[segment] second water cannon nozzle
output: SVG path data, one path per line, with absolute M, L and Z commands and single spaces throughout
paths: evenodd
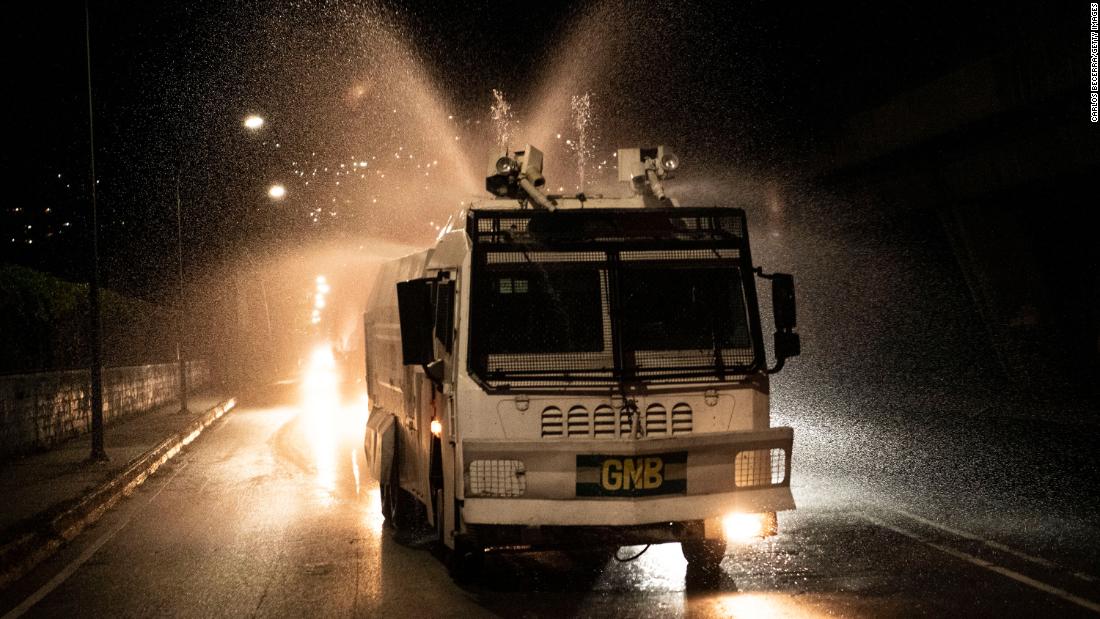
M 486 178 L 486 189 L 496 196 L 504 198 L 529 199 L 535 206 L 552 210 L 557 207 L 539 188 L 546 183 L 542 174 L 543 154 L 540 150 L 528 144 L 524 149 L 511 155 L 494 150 L 490 157 L 488 174 Z
M 662 183 L 664 179 L 671 178 L 680 165 L 679 158 L 663 146 L 646 148 L 635 148 L 619 149 L 617 156 L 620 182 L 630 182 L 637 192 L 642 193 L 648 192 L 663 202 L 667 198 Z

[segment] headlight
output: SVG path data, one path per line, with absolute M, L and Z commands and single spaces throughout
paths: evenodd
M 722 521 L 724 535 L 727 541 L 746 541 L 765 536 L 765 514 L 753 513 L 732 513 L 725 516 Z
M 736 454 L 734 462 L 734 480 L 736 488 L 770 487 L 785 484 L 788 478 L 787 459 L 786 449 L 781 448 L 757 449 L 740 451 Z
M 468 486 L 466 496 L 471 497 L 516 497 L 521 496 L 525 493 L 526 487 L 525 467 L 523 462 L 516 460 L 474 460 L 469 464 L 467 479 Z

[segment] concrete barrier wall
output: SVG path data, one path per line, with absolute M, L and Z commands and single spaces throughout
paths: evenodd
M 49 447 L 67 439 L 90 431 L 91 408 L 90 370 L 73 370 L 69 371 L 0 376 L 0 460 Z M 151 410 L 178 398 L 178 365 L 174 363 L 104 369 L 104 420 L 106 424 Z M 193 361 L 188 364 L 189 391 L 205 387 L 210 381 L 209 364 L 205 361 Z

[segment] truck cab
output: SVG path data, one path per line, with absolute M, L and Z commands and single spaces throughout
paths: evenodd
M 475 569 L 483 551 L 564 548 L 680 542 L 690 566 L 716 571 L 730 537 L 774 535 L 778 530 L 777 512 L 795 508 L 790 482 L 793 429 L 769 425 L 769 376 L 800 351 L 791 276 L 765 274 L 752 263 L 745 212 L 731 207 L 682 207 L 664 195 L 663 183 L 679 164 L 662 149 L 624 149 L 619 152 L 620 173 L 637 191 L 630 197 L 554 196 L 541 192 L 541 153 L 529 147 L 491 160 L 487 188 L 496 198 L 477 202 L 450 218 L 434 246 L 383 266 L 364 317 L 370 411 L 364 440 L 369 469 L 379 482 L 382 512 L 395 527 L 432 526 L 448 550 L 456 577 Z M 773 367 L 768 366 L 755 286 L 760 277 L 770 281 L 775 325 Z

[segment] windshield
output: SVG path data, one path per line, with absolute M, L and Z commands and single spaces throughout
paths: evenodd
M 643 269 L 629 268 L 622 271 L 620 279 L 623 321 L 623 338 L 635 350 L 661 350 L 751 348 L 751 344 L 740 277 L 735 268 L 659 267 Z
M 630 259 L 630 251 L 615 254 L 528 252 L 521 263 L 513 262 L 481 264 L 475 273 L 471 307 L 471 368 L 486 381 L 516 383 L 545 380 L 591 382 L 631 379 L 659 380 L 673 378 L 718 377 L 744 372 L 754 363 L 755 355 L 741 269 L 734 261 L 720 258 L 716 252 L 690 252 L 698 259 L 676 260 Z
M 486 351 L 492 354 L 598 352 L 606 346 L 602 335 L 601 274 L 597 269 L 570 269 L 552 270 L 527 268 L 502 270 L 491 273 L 486 282 L 486 288 L 480 298 L 482 320 L 494 326 L 486 331 Z

